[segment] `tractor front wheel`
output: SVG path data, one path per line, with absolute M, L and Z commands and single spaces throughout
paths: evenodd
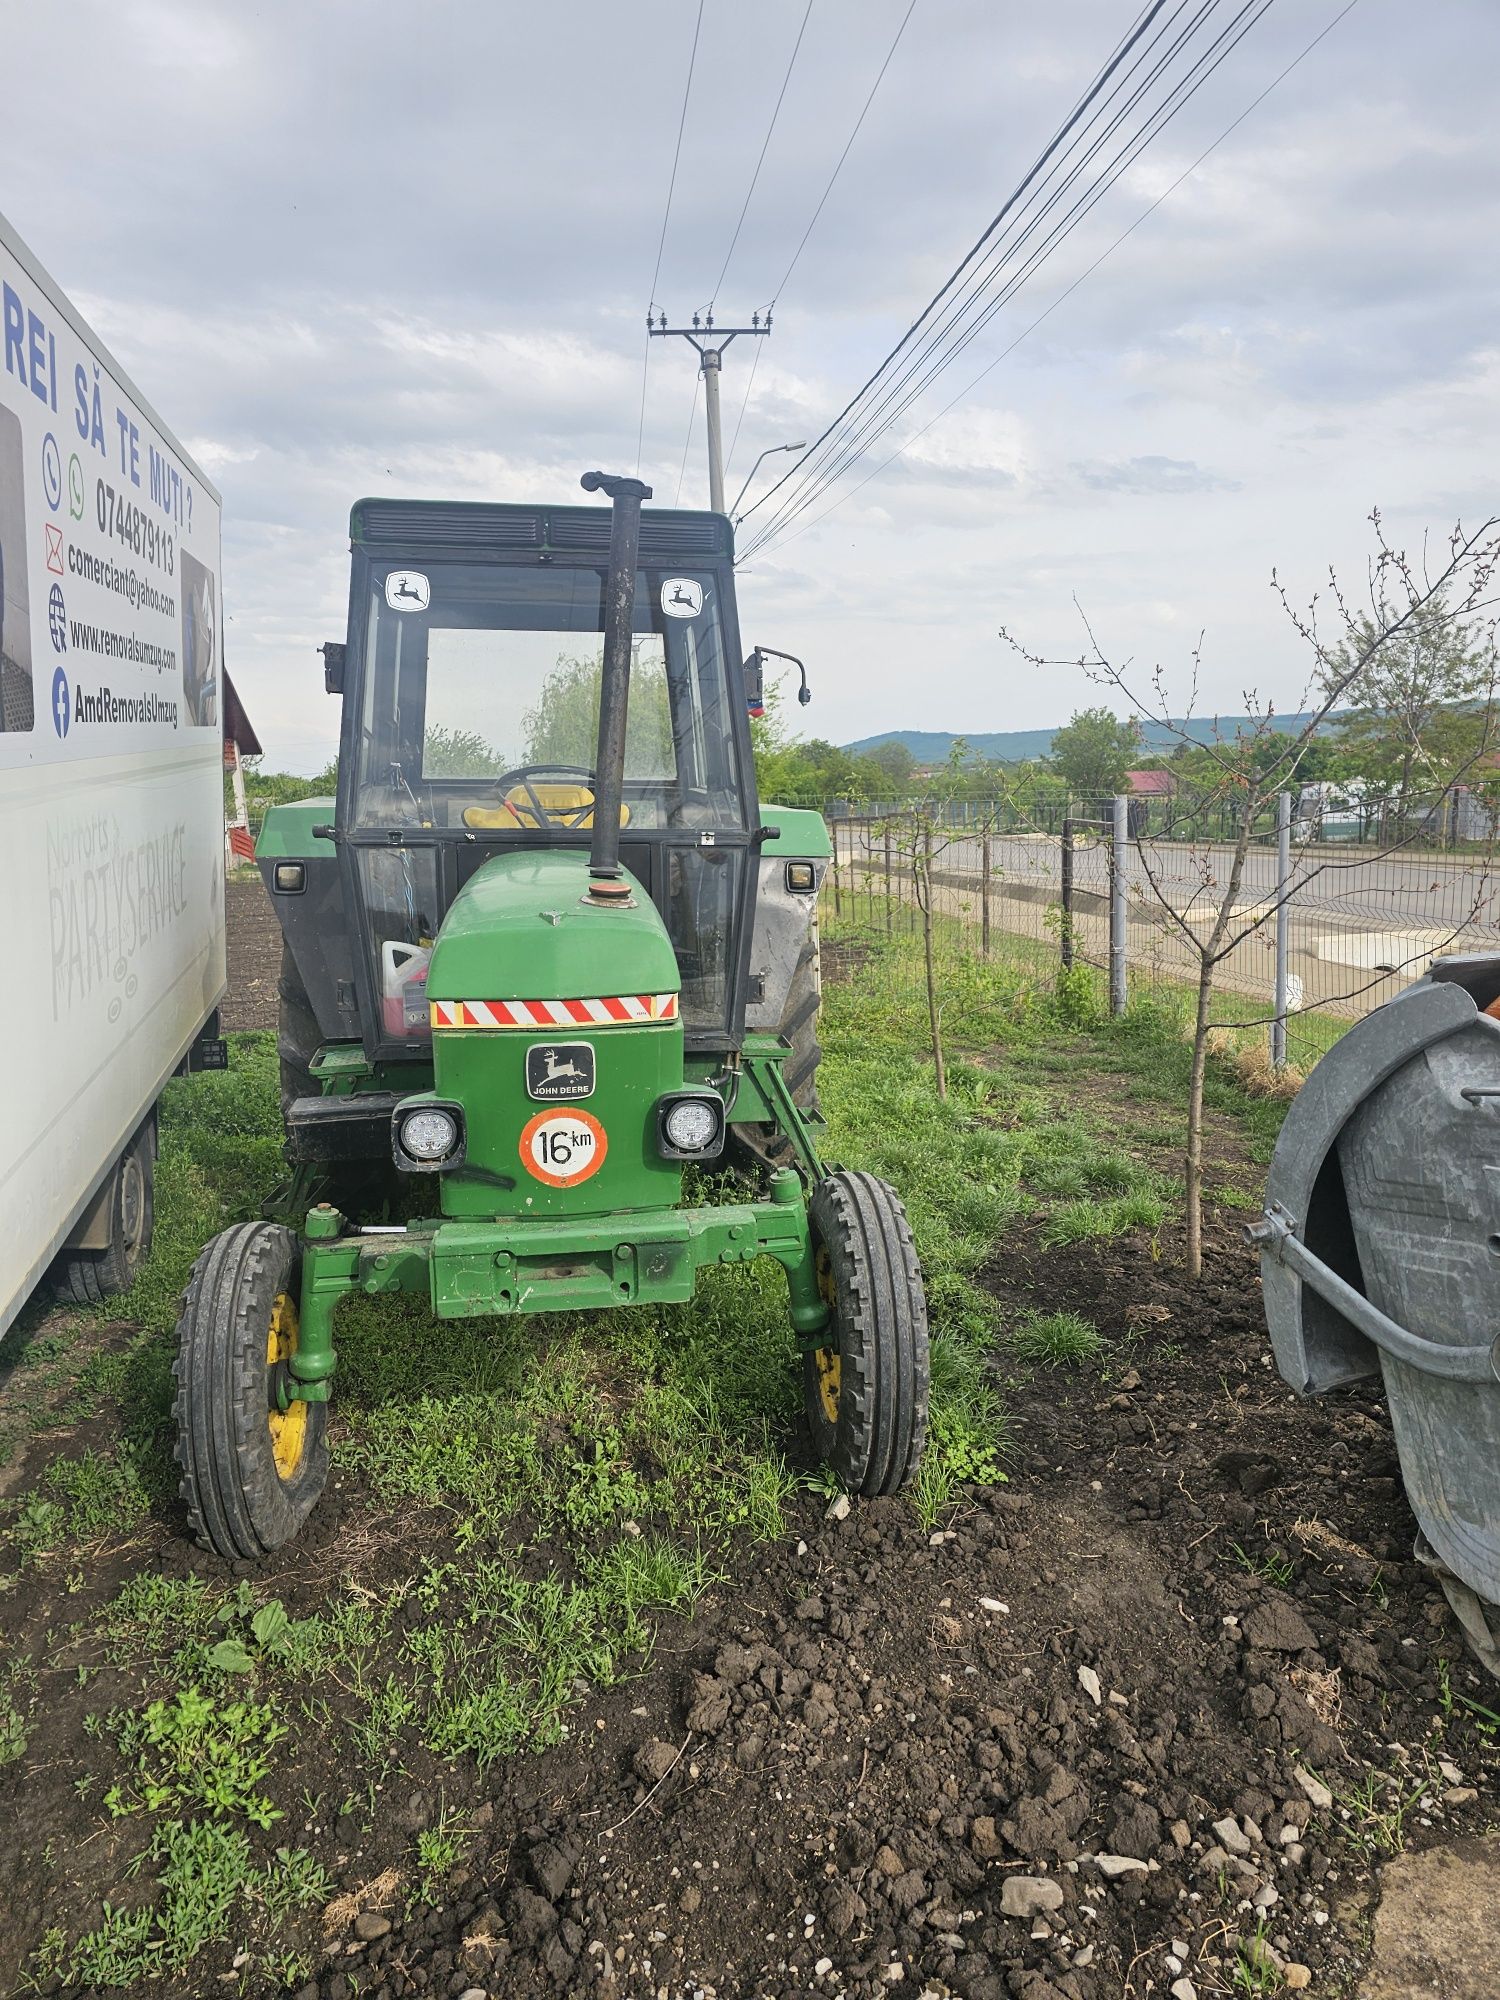
M 925 1293 L 904 1207 L 892 1187 L 867 1173 L 839 1171 L 814 1186 L 809 1205 L 820 1290 L 831 1311 L 827 1342 L 804 1356 L 804 1401 L 815 1447 L 851 1492 L 869 1496 L 897 1492 L 915 1474 L 925 1442 L 929 1391 L 929 1343 Z
M 227 1560 L 255 1560 L 289 1541 L 300 1530 L 327 1478 L 326 1403 L 288 1398 L 289 1362 L 297 1347 L 301 1260 L 299 1240 L 286 1228 L 259 1222 L 234 1226 L 210 1241 L 193 1268 L 178 1326 L 175 1454 L 182 1473 L 179 1489 L 197 1542 Z

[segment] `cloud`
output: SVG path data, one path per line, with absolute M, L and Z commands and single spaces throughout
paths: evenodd
M 1156 454 L 1148 454 L 1123 461 L 1079 463 L 1069 469 L 1084 486 L 1101 491 L 1151 495 L 1199 493 L 1232 489 L 1237 483 L 1188 460 L 1179 460 Z
M 9 218 L 222 488 L 230 663 L 272 761 L 317 768 L 332 750 L 338 705 L 321 696 L 315 648 L 345 617 L 348 507 L 363 493 L 571 500 L 585 466 L 642 467 L 663 501 L 705 502 L 702 397 L 690 348 L 643 337 L 693 22 L 691 6 L 504 8 L 462 0 L 415 14 L 396 0 L 325 6 L 267 0 L 253 10 L 178 0 L 78 0 L 68 9 L 11 10 L 0 168 Z M 1002 621 L 1059 658 L 1077 651 L 1076 597 L 1118 652 L 1181 648 L 1206 625 L 1205 700 L 1228 705 L 1248 680 L 1290 700 L 1303 676 L 1265 583 L 1273 564 L 1313 585 L 1331 561 L 1358 576 L 1373 502 L 1405 538 L 1492 511 L 1496 282 L 1484 248 L 1500 227 L 1489 101 L 1500 60 L 1500 10 L 1481 0 L 1434 9 L 1356 8 L 1073 293 L 1069 288 L 1334 16 L 1336 0 L 1268 14 L 1046 266 L 856 469 L 742 578 L 742 625 L 818 662 L 810 728 L 844 738 L 932 720 L 966 731 L 1055 723 L 1092 691 L 1014 669 L 993 636 Z M 909 29 L 776 312 L 772 338 L 728 348 L 723 389 L 732 495 L 764 447 L 815 437 L 890 349 L 1011 191 L 1121 33 L 1118 0 L 1018 10 L 927 0 Z M 720 275 L 805 3 L 767 0 L 757 10 L 707 9 L 656 297 L 679 317 L 706 303 Z M 773 297 L 905 10 L 905 0 L 870 0 L 858 9 L 815 9 L 717 302 L 722 319 Z M 852 486 L 1037 321 L 991 375 L 855 496 Z M 59 144 L 58 106 L 114 107 Z M 768 458 L 747 505 L 787 469 Z

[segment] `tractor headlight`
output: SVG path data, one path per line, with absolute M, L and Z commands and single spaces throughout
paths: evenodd
M 724 1104 L 717 1092 L 679 1092 L 658 1101 L 658 1148 L 664 1157 L 700 1160 L 715 1157 L 722 1151 L 725 1125 Z
M 462 1110 L 456 1105 L 419 1102 L 397 1108 L 393 1115 L 393 1152 L 397 1166 L 406 1171 L 435 1171 L 461 1164 L 464 1152 L 464 1126 Z

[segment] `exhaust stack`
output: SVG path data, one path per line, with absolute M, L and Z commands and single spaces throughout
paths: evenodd
M 638 555 L 641 502 L 652 497 L 652 488 L 638 479 L 592 471 L 581 476 L 584 491 L 603 491 L 613 503 L 604 615 L 604 636 L 588 897 L 596 905 L 617 906 L 628 901 L 631 893 L 619 860 L 634 599 Z

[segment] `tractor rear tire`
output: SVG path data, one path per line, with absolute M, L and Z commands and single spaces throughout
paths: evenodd
M 864 1172 L 837 1171 L 813 1187 L 809 1207 L 820 1289 L 832 1312 L 828 1343 L 804 1355 L 804 1400 L 814 1446 L 849 1492 L 870 1496 L 897 1492 L 915 1475 L 925 1443 L 930 1383 L 929 1341 L 925 1291 L 904 1208 L 892 1187 Z
M 816 1116 L 819 1106 L 816 1078 L 823 1051 L 816 1035 L 821 1002 L 821 966 L 816 927 L 804 941 L 792 979 L 778 1032 L 789 1051 L 783 1063 L 782 1076 L 798 1109 Z M 789 1138 L 773 1123 L 730 1125 L 730 1141 L 743 1163 L 755 1168 L 777 1168 L 795 1163 L 795 1150 Z
M 280 1073 L 280 1103 L 284 1119 L 296 1098 L 321 1095 L 321 1087 L 310 1066 L 322 1043 L 322 1036 L 305 985 L 289 944 L 283 939 L 281 965 L 278 981 L 278 1026 L 277 1045 Z
M 324 1041 L 295 956 L 284 938 L 278 987 L 278 1051 L 280 1075 L 280 1102 L 284 1121 L 297 1098 L 322 1096 L 322 1085 L 310 1067 Z M 321 1168 L 325 1196 L 348 1216 L 368 1218 L 384 1213 L 400 1189 L 400 1177 L 388 1153 L 367 1161 L 343 1162 Z
M 285 1544 L 299 1531 L 327 1479 L 326 1403 L 294 1400 L 283 1409 L 276 1389 L 296 1345 L 302 1257 L 298 1238 L 281 1226 L 258 1222 L 233 1226 L 212 1239 L 194 1264 L 178 1325 L 175 1456 L 182 1473 L 179 1489 L 195 1540 L 227 1561 L 254 1561 Z
M 50 1278 L 57 1297 L 63 1304 L 92 1305 L 129 1290 L 150 1253 L 154 1231 L 154 1173 L 156 1142 L 154 1118 L 148 1117 L 114 1167 L 109 1195 L 110 1243 L 104 1250 L 65 1248 L 55 1260 Z

